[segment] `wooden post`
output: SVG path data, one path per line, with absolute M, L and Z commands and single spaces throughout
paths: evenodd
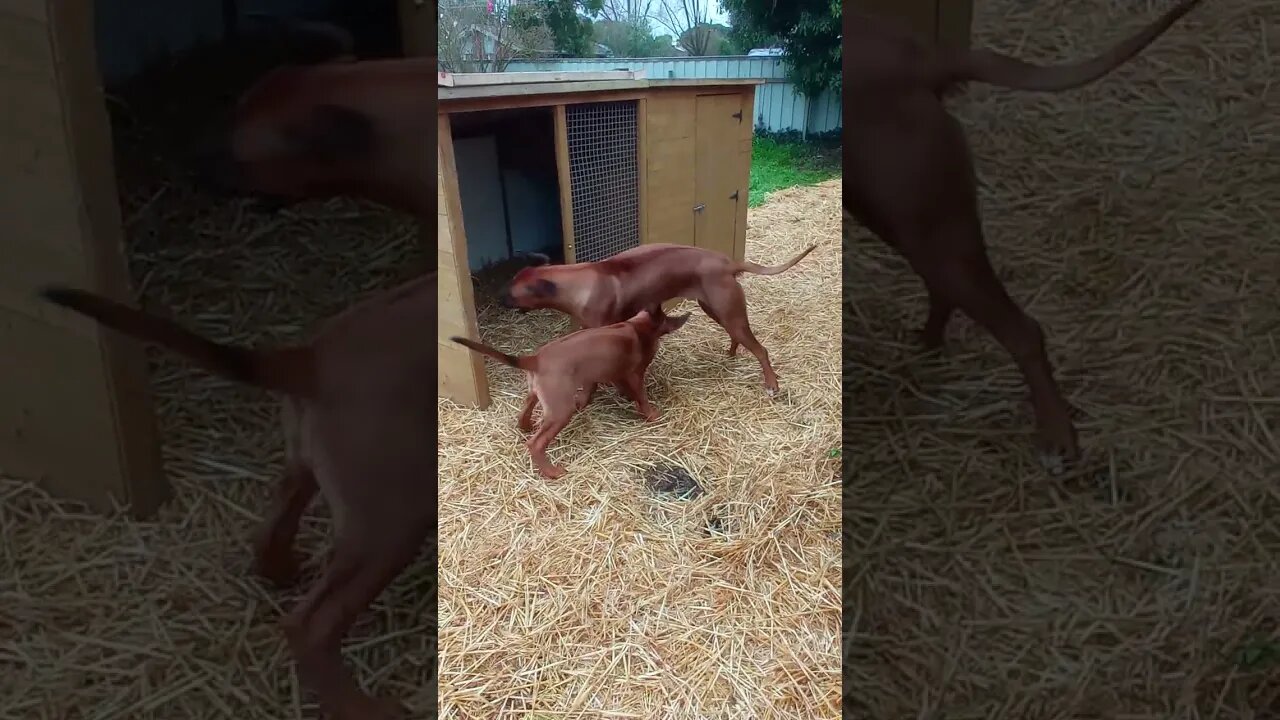
M 562 220 L 564 260 L 565 265 L 575 263 L 574 228 L 571 173 L 567 135 L 567 113 L 565 105 L 559 104 L 554 107 L 554 138 L 557 161 L 558 179 Z
M 0 349 L 0 469 L 10 475 L 38 480 L 54 494 L 106 512 L 115 503 L 128 503 L 134 516 L 147 517 L 171 494 L 163 474 L 143 345 L 99 329 L 96 324 L 38 301 L 34 294 L 39 285 L 56 282 L 86 287 L 128 303 L 133 299 L 122 250 L 123 233 L 114 178 L 111 136 L 96 64 L 91 2 L 66 0 L 11 0 L 0 7 L 0 31 L 5 39 L 6 61 L 0 67 L 0 81 L 8 110 L 0 118 L 0 228 Z
M 466 240 L 449 115 L 439 115 L 437 135 L 438 151 L 437 225 L 438 245 L 437 253 L 438 279 L 438 394 L 460 404 L 470 404 L 484 410 L 491 404 L 483 357 L 449 340 L 454 335 L 479 341 L 474 294 L 467 253 Z
M 403 54 L 407 57 L 426 56 L 434 56 L 437 39 L 437 2 L 427 2 L 427 0 L 398 0 L 399 19 Z

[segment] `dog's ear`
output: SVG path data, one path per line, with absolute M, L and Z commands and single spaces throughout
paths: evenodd
M 674 332 L 682 327 L 688 320 L 691 316 L 693 312 L 689 312 L 682 315 L 674 317 L 667 316 L 663 316 L 662 323 L 662 328 L 665 333 L 669 333 Z
M 531 291 L 536 297 L 543 298 L 555 297 L 557 290 L 557 286 L 553 281 L 542 278 L 538 278 L 530 284 Z

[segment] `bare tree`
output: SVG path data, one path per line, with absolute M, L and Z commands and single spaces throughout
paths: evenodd
M 680 47 L 691 56 L 706 56 L 712 49 L 713 32 L 710 26 L 711 4 L 714 0 L 659 0 L 659 7 L 654 19 L 671 33 Z
M 513 59 L 537 54 L 546 50 L 551 43 L 549 30 L 528 4 L 513 0 L 441 0 L 439 4 L 438 27 L 438 53 L 441 68 L 452 72 L 502 72 Z
M 641 20 L 647 20 L 654 17 L 654 0 L 604 0 L 601 15 L 606 20 L 623 23 Z

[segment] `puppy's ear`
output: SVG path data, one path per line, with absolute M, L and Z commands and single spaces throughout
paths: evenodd
M 558 288 L 554 282 L 543 278 L 539 278 L 531 283 L 531 290 L 534 295 L 541 298 L 555 297 Z
M 687 321 L 693 313 L 689 312 L 675 317 L 663 316 L 662 326 L 665 333 L 671 333 L 681 328 Z

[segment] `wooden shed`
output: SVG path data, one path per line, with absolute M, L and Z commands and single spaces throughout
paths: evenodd
M 597 73 L 523 73 L 440 76 L 438 141 L 439 395 L 460 403 L 486 408 L 490 402 L 484 364 L 478 356 L 447 340 L 449 336 L 479 337 L 471 272 L 526 252 L 539 252 L 565 263 L 601 260 L 644 243 L 675 243 L 715 249 L 739 259 L 744 257 L 752 137 L 755 79 L 666 80 L 645 78 L 642 73 L 620 71 Z
M 108 511 L 117 503 L 128 504 L 135 515 L 147 516 L 171 494 L 164 475 L 144 347 L 37 300 L 35 290 L 46 282 L 81 285 L 126 302 L 132 300 L 132 283 L 122 251 L 124 236 L 115 175 L 111 128 L 106 108 L 95 35 L 95 9 L 110 12 L 107 2 L 48 0 L 11 0 L 0 5 L 0 85 L 7 103 L 0 120 L 0 280 L 0 474 L 37 481 L 56 496 L 85 502 L 96 510 Z M 408 52 L 431 48 L 435 32 L 435 7 L 419 0 L 397 0 Z

